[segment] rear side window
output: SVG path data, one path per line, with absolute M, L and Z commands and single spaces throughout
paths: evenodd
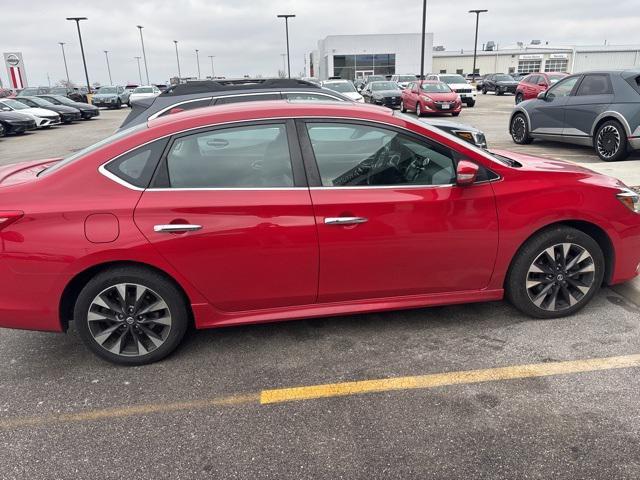
M 595 95 L 612 94 L 613 92 L 609 76 L 605 74 L 586 74 L 578 89 L 576 95 L 579 96 Z
M 226 97 L 222 98 L 218 98 L 215 103 L 216 105 L 225 104 L 245 102 L 256 101 L 277 100 L 281 99 L 280 94 L 278 93 L 274 93 L 270 94 L 244 95 Z
M 267 124 L 226 128 L 192 134 L 176 139 L 170 148 L 167 157 L 167 169 L 169 184 L 172 188 L 246 188 L 293 187 L 294 183 L 286 128 L 286 124 Z
M 183 103 L 175 105 L 158 116 L 164 116 L 183 111 L 206 107 L 211 104 L 211 98 L 205 98 L 207 99 L 202 99 Z
M 105 169 L 119 178 L 130 184 L 140 188 L 146 188 L 150 182 L 158 162 L 169 139 L 161 139 L 138 148 L 121 156 L 115 160 L 106 165 Z

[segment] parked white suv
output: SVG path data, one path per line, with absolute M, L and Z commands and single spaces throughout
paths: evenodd
M 477 92 L 465 79 L 462 75 L 456 74 L 430 74 L 426 76 L 426 80 L 434 80 L 443 82 L 449 85 L 450 88 L 460 95 L 462 102 L 466 104 L 469 108 L 475 106 Z
M 402 75 L 394 75 L 392 76 L 390 81 L 397 83 L 403 89 L 407 87 L 409 83 L 414 82 L 416 81 L 417 77 L 415 74 L 406 74 Z
M 362 103 L 364 102 L 364 98 L 356 89 L 353 82 L 343 79 L 332 79 L 321 82 L 321 86 L 325 88 L 329 89 L 342 94 L 356 102 Z

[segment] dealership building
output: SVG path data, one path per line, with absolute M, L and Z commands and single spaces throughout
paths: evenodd
M 352 80 L 370 75 L 415 74 L 420 71 L 421 33 L 408 33 L 401 34 L 341 35 L 331 35 L 318 42 L 318 47 L 310 55 L 310 75 L 324 81 L 332 76 Z M 433 34 L 428 32 L 425 36 L 425 72 L 431 72 L 432 66 Z
M 525 46 L 521 44 L 516 46 L 482 51 L 477 51 L 476 72 L 481 74 L 500 73 L 561 72 L 577 73 L 582 71 L 602 69 L 619 69 L 640 68 L 640 45 L 573 46 L 554 46 L 535 44 Z M 455 73 L 466 74 L 471 73 L 473 66 L 473 50 L 461 51 L 439 51 L 433 52 L 433 73 Z

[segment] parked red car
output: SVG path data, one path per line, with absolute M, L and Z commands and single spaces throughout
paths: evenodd
M 567 73 L 557 72 L 549 72 L 547 73 L 532 73 L 523 78 L 519 83 L 516 89 L 515 103 L 517 104 L 525 100 L 537 98 L 538 94 L 545 91 L 556 82 L 569 75 Z
M 201 328 L 502 299 L 504 293 L 519 310 L 535 317 L 552 318 L 570 314 L 585 306 L 603 283 L 614 284 L 636 277 L 640 260 L 640 204 L 637 195 L 619 181 L 569 163 L 504 152 L 490 153 L 424 123 L 381 107 L 342 103 L 298 103 L 261 101 L 202 108 L 162 117 L 120 132 L 67 158 L 0 166 L 0 326 L 47 331 L 65 331 L 71 319 L 90 350 L 109 361 L 130 365 L 153 362 L 177 348 L 190 322 Z
M 405 112 L 409 110 L 414 111 L 418 117 L 431 113 L 441 114 L 446 113 L 457 117 L 460 113 L 462 108 L 462 103 L 459 94 L 453 91 L 446 83 L 437 81 L 416 81 L 408 84 L 407 88 L 403 89 L 401 99 L 401 111 Z

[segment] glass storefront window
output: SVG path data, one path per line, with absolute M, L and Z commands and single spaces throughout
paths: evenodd
M 351 80 L 355 79 L 357 71 L 363 71 L 372 72 L 376 75 L 391 75 L 395 74 L 395 54 L 360 54 L 356 55 L 333 55 L 334 65 L 333 76 Z

